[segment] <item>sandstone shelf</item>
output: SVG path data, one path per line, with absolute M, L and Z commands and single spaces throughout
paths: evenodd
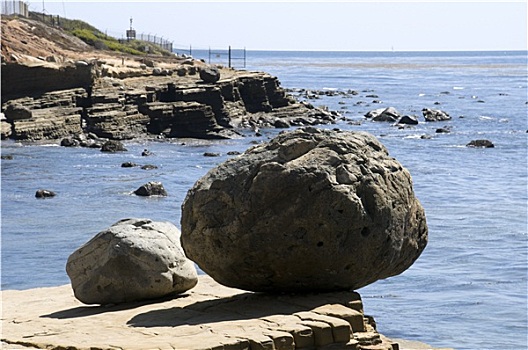
M 377 332 L 373 318 L 364 315 L 360 295 L 354 292 L 348 292 L 302 295 L 284 294 L 279 295 L 252 293 L 219 285 L 208 276 L 200 276 L 198 286 L 185 294 L 169 299 L 106 306 L 86 305 L 75 299 L 69 285 L 18 291 L 2 291 L 2 349 L 38 348 L 43 349 L 179 349 L 183 350 L 228 349 L 232 350 L 243 349 L 368 349 L 372 350 L 397 349 L 431 349 L 422 343 L 390 340 Z

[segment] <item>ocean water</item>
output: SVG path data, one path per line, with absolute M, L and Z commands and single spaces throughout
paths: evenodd
M 383 52 L 269 52 L 247 51 L 246 69 L 264 71 L 278 77 L 284 88 L 338 91 L 356 90 L 359 95 L 325 96 L 309 102 L 340 112 L 344 119 L 326 128 L 367 131 L 374 134 L 412 174 L 415 192 L 425 209 L 429 228 L 429 244 L 415 264 L 402 274 L 360 289 L 366 313 L 375 317 L 380 332 L 389 337 L 423 341 L 435 346 L 462 349 L 528 349 L 527 292 L 528 241 L 527 174 L 527 52 Z M 70 283 L 64 269 L 70 253 L 97 233 L 124 217 L 143 217 L 172 222 L 179 226 L 181 205 L 188 189 L 212 167 L 228 158 L 227 152 L 244 150 L 277 134 L 279 130 L 269 129 L 259 138 L 248 132 L 245 138 L 234 140 L 212 141 L 181 139 L 168 142 L 125 142 L 128 153 L 105 154 L 93 149 L 63 148 L 49 144 L 31 145 L 2 140 L 2 155 L 13 155 L 13 160 L 1 160 L 1 178 L 1 285 L 2 289 L 24 289 Z M 453 116 L 452 121 L 421 124 L 401 130 L 389 123 L 377 123 L 364 120 L 363 115 L 371 109 L 393 106 L 402 114 L 421 115 L 422 108 L 438 108 Z M 147 181 L 162 181 L 169 194 L 167 198 L 140 198 L 130 193 Z M 465 144 L 475 139 L 490 139 L 496 147 L 488 149 L 467 148 Z M 33 194 L 42 187 L 58 193 L 54 199 L 36 200 Z M 124 161 L 157 165 L 159 169 L 120 168 Z M 155 154 L 150 157 L 141 157 L 141 151 L 147 148 Z M 203 152 L 219 152 L 221 157 L 204 157 Z M 452 132 L 445 134 L 435 133 L 437 128 L 449 128 Z

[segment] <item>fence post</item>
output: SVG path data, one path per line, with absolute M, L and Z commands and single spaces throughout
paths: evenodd
M 231 68 L 231 46 L 229 46 L 228 49 L 228 67 Z

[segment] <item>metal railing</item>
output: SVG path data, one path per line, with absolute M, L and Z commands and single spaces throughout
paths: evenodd
M 159 37 L 156 35 L 146 34 L 142 33 L 136 35 L 136 39 L 139 40 L 151 43 L 167 51 L 172 52 L 173 52 L 173 42 L 163 38 L 164 37 Z
M 209 48 L 209 62 L 210 64 L 213 58 L 213 64 L 215 60 L 225 61 L 227 58 L 227 63 L 229 68 L 233 67 L 239 67 L 241 66 L 235 63 L 242 62 L 242 67 L 245 68 L 246 66 L 246 48 L 240 49 L 232 49 L 230 45 L 227 50 L 214 50 L 214 51 Z

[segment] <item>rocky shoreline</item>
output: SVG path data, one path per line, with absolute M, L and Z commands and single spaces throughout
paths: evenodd
M 241 137 L 236 129 L 270 127 L 284 128 L 294 126 L 326 124 L 335 122 L 337 115 L 295 100 L 282 89 L 277 79 L 265 73 L 240 71 L 216 67 L 221 77 L 216 83 L 205 83 L 196 72 L 208 66 L 198 60 L 174 58 L 174 63 L 164 64 L 165 75 L 160 76 L 156 67 L 149 69 L 139 62 L 137 68 L 113 67 L 103 61 L 77 61 L 74 70 L 85 71 L 90 69 L 94 83 L 88 87 L 79 86 L 71 89 L 53 90 L 43 93 L 27 92 L 28 96 L 5 101 L 2 106 L 2 139 L 35 141 L 40 140 L 56 140 L 81 134 L 92 134 L 100 138 L 119 140 L 150 137 L 163 138 L 185 137 L 211 139 Z M 58 68 L 56 80 L 66 72 Z M 7 64 L 2 68 L 8 70 L 14 64 Z M 3 97 L 7 99 L 11 95 L 3 93 Z M 10 81 L 1 84 L 8 87 Z M 77 85 L 83 85 L 85 81 L 79 81 Z M 18 70 L 22 66 L 15 64 Z
M 178 56 L 166 57 L 128 56 L 80 47 L 73 53 L 56 45 L 48 48 L 51 52 L 46 56 L 35 56 L 42 52 L 37 50 L 44 40 L 31 33 L 37 25 L 35 21 L 2 18 L 3 41 L 2 47 L 2 113 L 0 120 L 1 138 L 24 141 L 57 140 L 68 137 L 90 134 L 95 137 L 116 140 L 143 138 L 166 138 L 185 137 L 211 139 L 240 137 L 239 129 L 251 129 L 257 132 L 260 127 L 286 128 L 292 126 L 327 124 L 335 122 L 337 115 L 295 99 L 282 88 L 277 78 L 265 73 L 236 70 L 216 65 L 209 65 L 200 60 Z M 17 37 L 27 35 L 24 46 L 17 41 Z M 71 36 L 69 46 L 81 45 Z

